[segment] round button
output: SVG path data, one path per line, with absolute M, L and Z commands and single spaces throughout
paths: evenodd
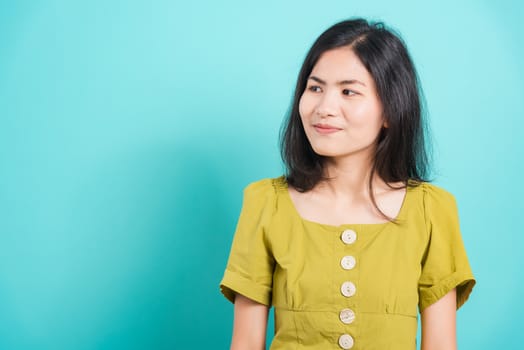
M 350 297 L 354 295 L 356 291 L 356 287 L 355 286 L 352 282 L 348 281 L 347 281 L 343 283 L 341 287 L 341 293 L 346 297 Z
M 350 309 L 349 308 L 341 310 L 340 315 L 340 320 L 345 324 L 351 324 L 355 319 L 355 313 Z
M 342 268 L 346 270 L 350 270 L 354 268 L 356 264 L 356 259 L 352 256 L 344 256 L 341 260 L 340 265 L 341 263 Z
M 342 241 L 346 244 L 352 244 L 356 241 L 357 235 L 355 231 L 350 229 L 347 229 L 343 231 L 341 237 Z
M 354 341 L 352 337 L 348 334 L 344 334 L 340 336 L 338 341 L 339 345 L 342 349 L 350 349 L 353 347 L 354 343 Z

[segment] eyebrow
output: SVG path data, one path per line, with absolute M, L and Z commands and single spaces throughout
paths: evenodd
M 366 86 L 364 83 L 356 79 L 351 79 L 349 80 L 344 80 L 337 82 L 337 86 L 338 85 L 359 84 L 365 86 Z M 310 80 L 312 80 L 318 82 L 319 84 L 326 85 L 326 82 L 319 78 L 315 76 L 311 76 L 307 79 Z

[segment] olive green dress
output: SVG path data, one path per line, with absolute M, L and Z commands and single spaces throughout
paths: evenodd
M 256 181 L 244 189 L 244 201 L 226 269 L 220 287 L 226 298 L 233 302 L 235 292 L 263 304 L 274 307 L 275 321 L 275 333 L 270 350 L 327 349 L 403 350 L 416 348 L 417 310 L 423 310 L 457 287 L 457 309 L 466 301 L 475 283 L 461 237 L 456 203 L 452 194 L 435 185 L 424 182 L 415 187 L 408 187 L 403 203 L 397 218 L 399 223 L 326 225 L 303 219 L 296 210 L 290 198 L 285 177 Z

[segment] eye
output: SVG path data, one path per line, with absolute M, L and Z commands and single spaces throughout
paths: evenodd
M 342 92 L 344 95 L 349 96 L 357 94 L 355 91 L 348 89 L 344 89 Z
M 317 86 L 313 85 L 309 87 L 308 86 L 308 90 L 312 92 L 320 92 L 321 90 L 320 86 Z

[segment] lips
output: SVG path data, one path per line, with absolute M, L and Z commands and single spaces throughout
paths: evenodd
M 327 124 L 317 123 L 318 124 L 314 124 L 313 126 L 316 131 L 321 134 L 329 134 L 337 132 L 343 129 Z

